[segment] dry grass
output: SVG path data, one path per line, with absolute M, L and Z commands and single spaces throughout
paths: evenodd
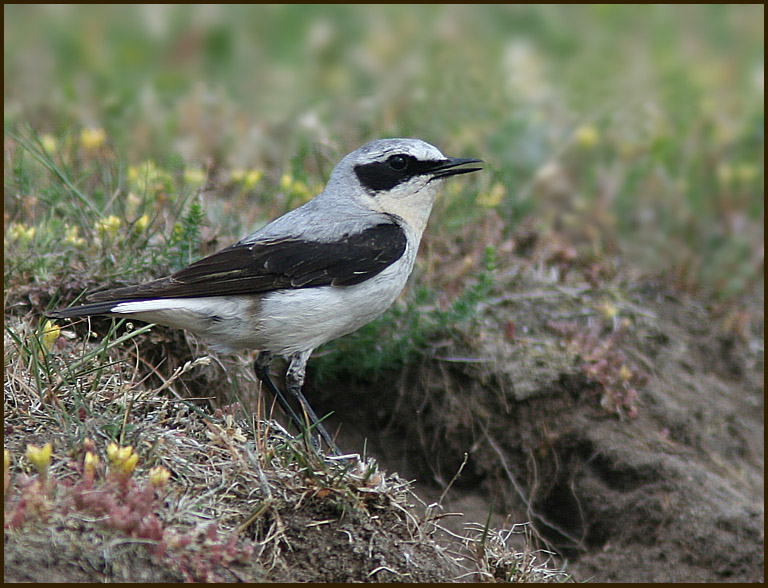
M 432 536 L 441 529 L 432 515 L 436 505 L 426 508 L 412 492 L 408 482 L 379 470 L 375 460 L 354 454 L 331 459 L 308 448 L 301 438 L 291 436 L 262 406 L 246 419 L 239 405 L 230 405 L 211 413 L 176 395 L 174 387 L 182 374 L 203 368 L 211 359 L 204 357 L 180 367 L 161 387 L 149 387 L 141 374 L 140 348 L 134 343 L 144 330 L 114 331 L 98 342 L 82 342 L 66 329 L 52 342 L 22 319 L 5 331 L 5 446 L 11 461 L 6 463 L 5 522 L 9 550 L 6 563 L 15 579 L 214 581 L 327 578 L 330 572 L 314 569 L 303 547 L 309 533 L 342 532 L 355 552 L 362 543 L 370 553 L 363 570 L 345 561 L 347 580 L 463 580 L 468 574 L 480 580 L 545 577 L 530 555 L 509 550 L 498 532 L 454 542 L 452 549 L 441 548 Z M 42 562 L 38 572 L 18 567 L 22 553 Z M 52 444 L 51 458 L 35 461 L 35 447 Z M 318 535 L 307 550 L 321 553 L 331 545 Z M 364 542 L 362 528 L 376 531 Z

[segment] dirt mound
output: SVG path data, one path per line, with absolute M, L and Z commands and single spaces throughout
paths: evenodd
M 486 310 L 483 326 L 471 333 L 472 347 L 439 351 L 386 383 L 369 383 L 354 394 L 315 394 L 320 410 L 334 410 L 342 432 L 342 445 L 354 446 L 367 436 L 369 449 L 386 467 L 418 480 L 418 492 L 435 499 L 460 468 L 466 452 L 467 462 L 444 502 L 445 509 L 465 513 L 463 518 L 451 519 L 457 532 L 466 521 L 487 522 L 490 513 L 493 523 L 533 521 L 543 545 L 556 551 L 578 580 L 617 581 L 760 581 L 763 576 L 763 358 L 761 332 L 751 339 L 723 335 L 703 307 L 646 285 L 623 298 L 614 297 L 607 309 L 604 294 L 539 284 L 529 276 L 514 295 Z M 762 317 L 762 302 L 754 311 Z

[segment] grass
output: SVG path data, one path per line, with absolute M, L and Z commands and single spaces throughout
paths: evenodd
M 414 549 L 433 548 L 430 538 L 439 525 L 426 514 L 421 516 L 408 482 L 380 470 L 374 459 L 356 455 L 326 460 L 284 431 L 279 424 L 266 418 L 263 406 L 249 419 L 239 419 L 240 409 L 233 404 L 208 415 L 187 401 L 162 394 L 162 389 L 146 389 L 124 351 L 141 330 L 118 337 L 114 331 L 98 345 L 71 344 L 53 338 L 54 354 L 45 339 L 31 334 L 28 339 L 40 343 L 34 351 L 20 347 L 10 328 L 6 332 L 6 377 L 4 495 L 5 529 L 10 553 L 40 554 L 52 545 L 76 565 L 83 540 L 104 559 L 103 565 L 127 580 L 141 574 L 186 581 L 266 580 L 284 565 L 284 552 L 302 548 L 306 523 L 294 520 L 295 513 L 309 512 L 316 525 L 347 520 L 402 537 Z M 525 556 L 518 574 L 539 578 L 559 576 L 548 565 Z M 515 553 L 493 534 L 488 558 L 513 558 Z M 392 574 L 392 578 L 412 577 L 409 566 L 389 566 L 369 572 Z M 126 563 L 112 549 L 116 542 L 127 547 L 134 571 L 120 571 Z M 452 562 L 467 571 L 476 566 L 469 548 Z M 484 560 L 482 574 L 492 574 L 495 559 Z M 59 579 L 71 577 L 67 565 L 58 567 Z M 199 360 L 184 367 L 188 372 L 207 362 Z M 437 551 L 430 556 L 453 561 Z M 175 376 L 167 381 L 165 388 L 173 388 Z M 361 548 L 372 549 L 367 538 Z
M 385 135 L 423 136 L 450 153 L 482 156 L 489 165 L 476 190 L 446 198 L 431 231 L 481 217 L 496 209 L 511 229 L 530 213 L 549 223 L 565 224 L 583 244 L 579 252 L 617 247 L 653 271 L 665 271 L 687 287 L 702 288 L 724 299 L 742 296 L 758 279 L 763 219 L 762 192 L 763 164 L 762 7 L 484 7 L 416 7 L 412 9 L 343 7 L 112 8 L 86 9 L 9 6 L 5 14 L 20 25 L 6 37 L 6 132 L 31 123 L 54 147 L 49 156 L 24 152 L 56 175 L 49 159 L 57 158 L 62 186 L 49 194 L 23 160 L 13 158 L 5 207 L 10 220 L 27 226 L 85 215 L 78 227 L 87 239 L 99 215 L 115 215 L 128 225 L 146 214 L 159 234 L 171 235 L 176 221 L 157 222 L 157 198 L 167 198 L 178 215 L 200 185 L 224 200 L 257 196 L 259 208 L 242 219 L 232 219 L 227 206 L 207 196 L 204 207 L 219 209 L 210 227 L 232 239 L 299 203 L 324 182 L 335 160 L 367 138 Z M 26 43 L 37 46 L 28 59 L 51 69 L 51 87 L 23 93 L 25 79 L 17 59 Z M 31 194 L 50 206 L 28 217 L 20 201 Z M 263 176 L 257 187 L 232 180 L 249 169 Z M 412 24 L 417 17 L 441 25 L 428 35 Z M 70 161 L 58 158 L 79 141 L 85 149 Z M 293 191 L 278 189 L 282 177 L 289 177 Z M 62 202 L 82 207 L 83 211 L 66 210 Z M 465 50 L 462 39 L 473 39 L 472 50 Z M 604 60 L 609 47 L 615 59 Z

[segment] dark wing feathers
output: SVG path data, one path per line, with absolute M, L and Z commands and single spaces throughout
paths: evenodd
M 393 223 L 382 223 L 354 234 L 346 235 L 342 240 L 329 243 L 293 238 L 277 239 L 247 244 L 236 244 L 198 261 L 168 277 L 144 284 L 94 294 L 88 299 L 97 301 L 210 296 L 261 293 L 278 289 L 324 286 L 347 286 L 360 283 L 382 271 L 401 257 L 406 250 L 406 236 L 401 227 Z
M 109 314 L 116 303 L 113 299 L 112 301 L 97 302 L 80 306 L 75 306 L 67 308 L 62 308 L 44 312 L 46 317 L 59 319 L 72 318 L 102 314 Z

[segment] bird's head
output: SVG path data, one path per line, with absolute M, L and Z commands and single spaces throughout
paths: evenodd
M 434 146 L 421 140 L 398 138 L 372 141 L 346 156 L 332 172 L 327 189 L 342 190 L 362 200 L 368 208 L 401 217 L 419 234 L 423 231 L 443 179 L 451 176 L 478 171 L 481 167 L 466 167 L 466 164 L 481 163 L 480 159 L 467 159 L 446 157 Z

